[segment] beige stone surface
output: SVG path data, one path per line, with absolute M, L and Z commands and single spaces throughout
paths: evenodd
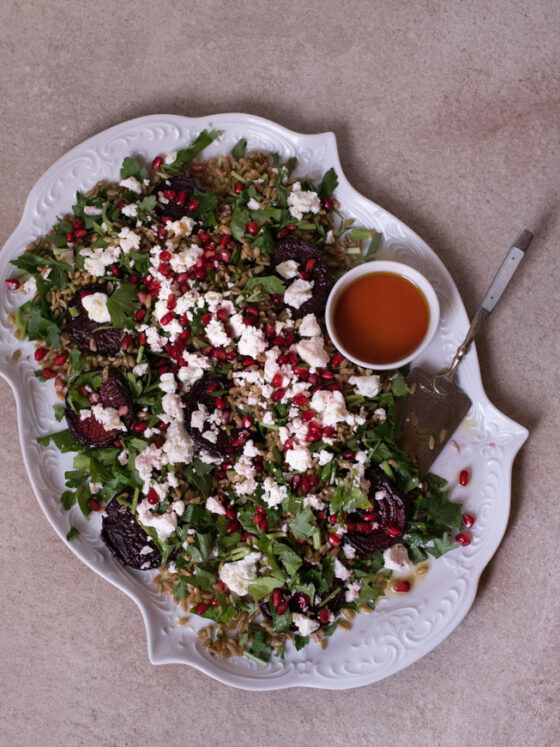
M 551 745 L 559 743 L 560 659 L 558 406 L 559 244 L 558 204 L 560 95 L 559 55 L 560 5 L 554 0 L 473 2 L 329 0 L 236 3 L 217 0 L 76 3 L 70 0 L 0 0 L 0 136 L 3 178 L 0 187 L 0 245 L 18 223 L 27 192 L 45 169 L 70 148 L 104 128 L 134 116 L 158 112 L 197 115 L 226 111 L 250 111 L 302 132 L 332 130 L 337 134 L 342 162 L 352 184 L 412 226 L 437 251 L 454 276 L 471 315 L 516 231 L 525 225 L 537 234 L 529 255 L 478 344 L 484 383 L 495 405 L 530 429 L 531 437 L 514 464 L 512 513 L 506 537 L 483 577 L 475 605 L 459 628 L 431 654 L 388 680 L 353 691 L 329 692 L 299 689 L 263 694 L 234 691 L 185 666 L 150 666 L 141 617 L 131 600 L 87 569 L 60 542 L 39 509 L 26 476 L 19 447 L 15 405 L 9 386 L 0 381 L 1 570 L 3 593 L 0 634 L 0 743 L 7 745 L 343 745 Z

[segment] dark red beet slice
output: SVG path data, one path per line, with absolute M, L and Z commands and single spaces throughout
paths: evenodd
M 214 386 L 214 391 L 218 388 L 222 389 L 228 384 L 218 377 L 206 376 L 198 380 L 193 386 L 187 396 L 184 413 L 185 428 L 197 445 L 213 453 L 223 456 L 230 456 L 242 450 L 242 444 L 236 447 L 234 443 L 240 434 L 239 429 L 232 427 L 230 431 L 223 429 L 218 429 L 216 444 L 203 437 L 203 430 L 208 430 L 211 424 L 202 430 L 191 426 L 191 419 L 193 412 L 197 411 L 199 404 L 203 404 L 211 415 L 216 409 L 216 399 L 208 389 L 209 385 Z
M 189 213 L 188 208 L 188 204 L 192 199 L 195 190 L 202 192 L 206 191 L 194 180 L 185 176 L 177 175 L 163 182 L 156 187 L 157 206 L 157 210 L 160 215 L 168 216 L 175 220 L 178 220 Z M 165 203 L 160 199 L 164 192 L 170 190 L 175 192 L 177 196 L 182 193 L 186 193 L 182 204 L 175 199 L 171 199 Z
M 404 532 L 406 521 L 406 509 L 404 499 L 394 485 L 379 467 L 370 467 L 365 473 L 365 477 L 371 484 L 369 496 L 377 516 L 373 526 L 377 527 L 370 532 L 356 531 L 347 532 L 345 539 L 361 554 L 369 554 L 379 550 L 384 550 L 400 540 Z M 347 518 L 348 522 L 356 523 L 363 522 L 363 511 L 359 510 L 349 514 Z M 383 491 L 386 496 L 381 500 L 375 500 L 376 491 Z
M 77 309 L 79 315 L 72 317 L 68 311 L 66 317 L 68 331 L 72 340 L 81 350 L 98 353 L 104 355 L 116 355 L 120 350 L 122 335 L 122 330 L 118 328 L 104 329 L 98 329 L 103 326 L 90 319 L 82 303 L 82 297 L 97 292 L 107 293 L 107 286 L 100 284 L 91 284 L 80 289 L 68 305 Z M 95 351 L 90 348 L 92 339 L 95 343 Z
M 114 497 L 108 504 L 102 522 L 101 538 L 112 554 L 121 564 L 140 570 L 147 570 L 161 566 L 162 557 L 152 539 L 137 522 L 134 516 L 128 507 L 120 504 Z M 146 546 L 150 548 L 149 552 L 145 551 Z
M 290 307 L 293 317 L 299 318 L 311 313 L 320 314 L 324 312 L 328 296 L 335 282 L 319 250 L 314 246 L 295 237 L 290 236 L 277 243 L 274 251 L 272 263 L 274 267 L 279 264 L 291 260 L 298 262 L 300 270 L 308 275 L 308 279 L 313 282 L 312 297 L 297 309 Z M 314 262 L 312 268 L 308 269 L 310 260 Z M 286 281 L 288 285 L 294 281 Z
M 83 420 L 80 419 L 80 411 L 74 412 L 67 402 L 65 412 L 69 430 L 71 434 L 80 445 L 91 448 L 101 448 L 111 445 L 117 437 L 124 435 L 125 431 L 115 429 L 108 431 L 92 416 Z M 130 429 L 134 421 L 134 408 L 132 396 L 129 386 L 120 372 L 116 369 L 110 369 L 107 380 L 102 383 L 98 391 L 99 403 L 105 407 L 111 407 L 117 410 L 124 406 L 128 407 L 128 413 L 120 417 L 124 425 Z M 103 374 L 100 369 L 99 374 Z

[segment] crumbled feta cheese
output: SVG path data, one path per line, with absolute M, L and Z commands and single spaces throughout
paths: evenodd
M 300 336 L 307 337 L 313 337 L 317 336 L 321 334 L 321 329 L 314 314 L 307 314 L 302 320 L 298 331 L 299 331 Z
M 157 448 L 155 444 L 151 444 L 136 456 L 135 463 L 135 467 L 144 483 L 149 482 L 153 469 L 160 470 L 164 464 L 162 450 Z
M 108 323 L 112 320 L 107 305 L 108 298 L 107 294 L 100 292 L 96 292 L 85 296 L 81 299 L 83 307 L 85 309 L 90 320 L 100 323 Z
M 329 357 L 326 351 L 325 351 L 322 338 L 318 336 L 297 343 L 296 348 L 297 352 L 304 362 L 308 363 L 312 367 L 323 367 L 327 365 L 329 361 Z
M 177 157 L 177 152 L 175 149 L 174 151 L 170 151 L 165 157 L 164 162 L 166 165 L 170 165 L 174 163 Z
M 121 251 L 120 247 L 110 246 L 105 249 L 99 248 L 93 250 L 89 248 L 84 248 L 79 253 L 86 258 L 84 261 L 84 269 L 92 275 L 96 277 L 105 275 L 105 267 L 118 261 Z
M 150 348 L 153 352 L 161 352 L 167 343 L 168 339 L 159 334 L 158 330 L 154 327 L 146 327 L 145 330 L 147 343 Z
M 197 410 L 192 412 L 190 426 L 199 430 L 202 431 L 208 418 L 209 413 L 207 409 L 204 404 L 198 402 L 198 406 Z
M 167 393 L 174 393 L 176 390 L 176 383 L 175 378 L 173 373 L 165 373 L 160 376 L 159 383 L 159 389 Z
M 203 254 L 203 250 L 199 247 L 195 245 L 191 245 L 180 252 L 171 256 L 169 263 L 174 271 L 177 273 L 185 272 L 195 265 L 198 260 Z M 187 309 L 192 307 L 195 304 L 191 304 L 185 309 L 183 304 L 178 303 L 176 308 L 178 313 L 185 313 Z M 188 293 L 184 295 L 187 296 L 190 301 L 192 294 Z
M 281 486 L 276 483 L 273 478 L 267 477 L 264 481 L 263 486 L 264 492 L 262 496 L 263 501 L 270 507 L 278 506 L 287 496 L 287 490 L 286 486 Z
M 37 290 L 37 282 L 35 276 L 31 276 L 20 286 L 20 291 L 25 294 L 34 294 Z
M 247 208 L 252 211 L 259 210 L 260 208 L 260 203 L 254 198 L 250 198 L 249 202 L 247 204 Z
M 252 496 L 256 490 L 257 484 L 255 480 L 251 478 L 249 478 L 240 483 L 235 484 L 235 491 L 238 496 Z
M 357 581 L 352 583 L 351 583 L 345 593 L 345 600 L 348 604 L 354 601 L 359 597 L 361 586 L 361 582 Z M 345 547 L 345 554 L 346 552 L 346 545 Z
M 289 285 L 284 294 L 284 302 L 288 305 L 298 309 L 307 301 L 312 297 L 312 289 L 314 285 L 314 281 L 309 281 L 298 278 Z
M 407 549 L 404 545 L 397 543 L 386 549 L 383 553 L 384 563 L 384 567 L 390 570 L 399 572 L 408 571 L 412 568 L 412 563 L 409 557 Z
M 125 448 L 119 454 L 117 458 L 117 460 L 120 464 L 124 466 L 124 465 L 128 464 L 129 455 L 129 451 Z
M 80 411 L 80 419 L 84 420 L 91 416 L 100 423 L 106 431 L 119 430 L 127 431 L 127 427 L 121 421 L 118 411 L 111 407 L 104 408 L 102 404 L 96 404 L 90 409 Z
M 294 260 L 287 260 L 287 261 L 280 263 L 276 265 L 275 269 L 278 274 L 285 279 L 291 279 L 297 277 L 299 274 L 299 264 Z
M 216 443 L 217 441 L 217 432 L 213 430 L 207 430 L 202 433 L 202 437 L 211 443 Z
M 179 379 L 183 384 L 183 391 L 188 391 L 196 381 L 200 379 L 204 375 L 204 371 L 202 367 L 189 365 L 190 366 L 184 366 L 180 368 L 177 375 Z
M 229 322 L 232 332 L 233 337 L 236 338 L 241 336 L 246 326 L 243 321 L 243 315 L 240 313 L 236 313 L 230 317 Z
M 319 390 L 313 394 L 310 404 L 311 408 L 315 410 L 318 418 L 323 425 L 328 426 L 335 425 L 340 422 L 346 422 L 348 415 L 343 394 L 339 391 Z
M 168 222 L 165 227 L 168 233 L 168 235 L 176 237 L 185 237 L 191 235 L 195 222 L 193 219 L 187 216 L 184 216 L 178 220 Z
M 98 483 L 90 482 L 89 486 L 90 488 L 91 493 L 97 493 L 103 488 L 103 484 L 102 483 Z
M 366 376 L 353 376 L 349 378 L 348 382 L 355 387 L 356 393 L 369 398 L 376 397 L 380 390 L 380 376 L 376 375 L 368 375 Z
M 178 517 L 182 516 L 185 510 L 186 506 L 184 501 L 182 500 L 177 500 L 172 503 L 172 509 Z
M 130 203 L 130 204 L 123 206 L 122 211 L 121 209 L 122 214 L 128 217 L 137 217 L 137 204 L 135 203 Z
M 375 409 L 373 414 L 376 419 L 378 423 L 383 423 L 386 421 L 387 417 L 386 410 L 383 408 L 379 408 Z
M 351 572 L 335 557 L 334 568 L 334 573 L 335 577 L 344 581 L 348 580 L 351 576 Z
M 101 216 L 102 214 L 102 209 L 94 206 L 84 206 L 83 211 L 85 216 Z
M 227 585 L 229 589 L 240 596 L 246 595 L 250 582 L 257 578 L 257 564 L 261 557 L 260 553 L 254 552 L 248 554 L 246 557 L 234 562 L 224 563 L 219 573 L 220 580 Z
M 213 319 L 205 326 L 205 333 L 211 344 L 215 347 L 224 347 L 230 344 L 230 339 L 226 332 L 223 323 L 215 319 Z
M 304 215 L 308 213 L 318 214 L 321 208 L 321 203 L 318 194 L 314 191 L 303 191 L 301 182 L 296 182 L 292 187 L 292 191 L 288 197 L 288 205 L 290 213 L 298 220 L 301 221 Z
M 142 194 L 142 185 L 135 177 L 130 177 L 125 179 L 121 179 L 119 183 L 120 186 L 125 188 L 138 194 Z
M 325 239 L 325 243 L 328 245 L 334 244 L 335 242 L 335 238 L 333 230 L 332 229 L 328 231 Z
M 174 420 L 170 425 L 166 433 L 166 440 L 162 448 L 170 464 L 174 464 L 189 463 L 193 457 L 193 443 L 190 437 L 179 420 Z
M 333 454 L 330 452 L 324 449 L 322 449 L 319 453 L 318 457 L 319 465 L 323 466 L 333 460 Z
M 263 332 L 262 330 L 252 326 L 245 326 L 244 330 L 238 343 L 238 350 L 240 354 L 255 358 L 266 349 L 266 343 Z
M 137 364 L 132 370 L 132 371 L 136 376 L 141 377 L 145 375 L 148 370 L 148 364 L 146 363 L 140 363 L 142 364 Z
M 154 549 L 153 547 L 148 544 L 143 546 L 139 553 L 141 555 L 146 555 L 151 553 Z
M 316 631 L 320 626 L 319 621 L 310 619 L 310 618 L 300 613 L 293 613 L 292 616 L 293 621 L 297 628 L 300 635 L 303 636 L 308 636 L 312 633 Z
M 205 505 L 206 509 L 213 513 L 221 515 L 225 515 L 225 509 L 221 502 L 215 497 L 211 495 L 206 501 Z
M 285 459 L 288 464 L 294 471 L 303 472 L 311 467 L 311 458 L 309 450 L 303 446 L 297 446 L 296 448 L 288 450 L 284 452 Z
M 304 507 L 310 507 L 315 510 L 319 511 L 323 509 L 325 505 L 323 501 L 317 495 L 309 494 L 304 497 L 303 503 Z
M 342 548 L 345 555 L 348 559 L 354 559 L 356 554 L 356 551 L 354 547 L 348 543 L 345 543 Z
M 160 541 L 165 542 L 175 530 L 177 526 L 177 516 L 173 511 L 158 515 L 152 513 L 151 506 L 145 498 L 137 507 L 138 517 L 141 523 L 146 527 L 154 528 Z
M 140 245 L 140 235 L 131 230 L 127 227 L 123 227 L 118 235 L 120 247 L 125 254 L 131 251 L 139 249 Z

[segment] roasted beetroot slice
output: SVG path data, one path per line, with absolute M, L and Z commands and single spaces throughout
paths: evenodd
M 96 352 L 103 355 L 116 355 L 120 350 L 122 335 L 122 330 L 118 328 L 99 329 L 102 325 L 90 319 L 82 303 L 82 297 L 97 292 L 107 293 L 106 286 L 99 284 L 90 284 L 80 289 L 70 302 L 69 306 L 77 309 L 79 315 L 72 317 L 68 311 L 66 317 L 68 332 L 73 342 L 82 350 L 89 352 Z M 95 350 L 92 350 L 91 341 L 95 341 Z
M 140 570 L 146 570 L 159 567 L 162 561 L 162 556 L 151 538 L 137 522 L 129 508 L 119 503 L 115 497 L 108 503 L 102 522 L 101 538 L 117 561 L 124 565 Z
M 197 409 L 199 404 L 204 404 L 210 414 L 216 410 L 215 398 L 208 390 L 208 385 L 212 383 L 223 389 L 224 383 L 219 377 L 205 376 L 195 382 L 187 397 L 184 414 L 185 428 L 193 440 L 198 446 L 221 456 L 231 456 L 240 450 L 234 447 L 233 443 L 238 436 L 240 431 L 234 428 L 229 432 L 218 430 L 216 444 L 201 436 L 203 431 L 191 426 L 191 416 Z
M 299 318 L 311 313 L 320 315 L 324 312 L 328 296 L 335 282 L 319 250 L 314 246 L 295 237 L 290 236 L 277 243 L 273 255 L 273 267 L 289 260 L 293 260 L 299 263 L 300 271 L 305 272 L 309 275 L 309 280 L 314 282 L 312 297 L 297 309 L 291 308 L 293 316 Z M 316 260 L 312 270 L 307 270 L 306 266 L 309 260 Z
M 124 431 L 115 429 L 107 432 L 103 427 L 93 416 L 81 421 L 79 411 L 75 413 L 67 402 L 65 411 L 69 432 L 80 445 L 91 448 L 101 448 L 111 445 L 119 435 L 123 435 Z M 121 373 L 116 369 L 110 369 L 107 380 L 102 383 L 98 391 L 99 397 L 99 403 L 106 407 L 111 407 L 118 410 L 124 406 L 128 407 L 128 413 L 120 418 L 129 430 L 134 420 L 134 407 L 130 389 Z M 99 371 L 100 376 L 103 371 Z
M 377 527 L 370 532 L 352 531 L 345 535 L 346 539 L 360 554 L 367 555 L 379 550 L 384 550 L 400 540 L 404 532 L 406 521 L 406 509 L 404 500 L 394 485 L 379 467 L 370 467 L 365 473 L 365 478 L 369 481 L 371 486 L 369 496 L 377 515 L 376 521 Z M 356 511 L 348 515 L 348 521 L 357 523 L 363 521 L 363 511 Z M 375 500 L 376 491 L 383 491 L 386 496 L 381 500 Z
M 171 178 L 160 184 L 156 189 L 157 205 L 157 212 L 161 215 L 168 216 L 175 220 L 180 219 L 188 214 L 188 204 L 192 199 L 195 190 L 202 192 L 206 192 L 196 181 L 188 177 L 179 175 Z M 170 200 L 165 204 L 159 201 L 159 195 L 168 189 L 174 191 L 177 195 L 184 192 L 186 196 L 182 205 L 175 199 Z

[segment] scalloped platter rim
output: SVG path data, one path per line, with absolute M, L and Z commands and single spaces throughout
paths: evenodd
M 75 508 L 66 513 L 58 500 L 72 456 L 37 445 L 37 437 L 58 429 L 51 406 L 56 402 L 53 384 L 41 384 L 34 376 L 33 343 L 16 341 L 8 320 L 19 300 L 4 292 L 0 306 L 0 372 L 10 384 L 16 397 L 21 447 L 26 468 L 38 502 L 57 534 L 86 565 L 130 596 L 138 605 L 145 623 L 150 661 L 155 664 L 185 663 L 226 684 L 249 690 L 271 690 L 297 686 L 340 690 L 365 685 L 388 677 L 430 652 L 457 627 L 473 603 L 480 574 L 496 550 L 504 534 L 510 507 L 512 461 L 528 435 L 527 430 L 498 411 L 489 401 L 483 388 L 474 345 L 459 371 L 459 383 L 469 394 L 474 404 L 454 437 L 461 453 L 447 445 L 432 469 L 449 480 L 453 496 L 477 516 L 470 543 L 433 562 L 427 576 L 410 594 L 381 600 L 372 615 L 357 615 L 351 632 L 336 631 L 325 650 L 311 644 L 301 651 L 289 650 L 284 660 L 274 660 L 265 668 L 245 659 L 222 660 L 211 656 L 196 638 L 203 621 L 192 619 L 187 627 L 176 626 L 179 611 L 170 598 L 157 594 L 150 581 L 155 572 L 135 572 L 118 565 L 100 542 L 98 514 L 88 523 Z M 469 326 L 467 316 L 456 286 L 440 259 L 417 234 L 388 212 L 356 192 L 342 172 L 334 133 L 301 134 L 254 115 L 232 113 L 196 118 L 171 115 L 149 115 L 113 126 L 78 145 L 52 165 L 31 190 L 21 221 L 0 252 L 0 281 L 11 275 L 9 260 L 23 252 L 28 243 L 49 230 L 57 216 L 70 209 L 76 190 L 87 190 L 101 179 L 116 180 L 123 157 L 133 154 L 148 160 L 185 145 L 204 128 L 220 128 L 224 134 L 204 152 L 203 157 L 228 152 L 241 136 L 248 139 L 248 148 L 276 151 L 284 158 L 298 156 L 297 174 L 318 178 L 332 165 L 340 178 L 336 194 L 346 217 L 354 216 L 360 224 L 383 231 L 379 257 L 408 263 L 423 273 L 435 287 L 442 310 L 440 326 L 433 341 L 416 362 L 436 369 L 448 361 Z M 466 466 L 472 470 L 472 481 L 466 489 L 455 485 L 458 471 Z M 65 538 L 72 523 L 80 529 L 80 537 L 69 544 Z

